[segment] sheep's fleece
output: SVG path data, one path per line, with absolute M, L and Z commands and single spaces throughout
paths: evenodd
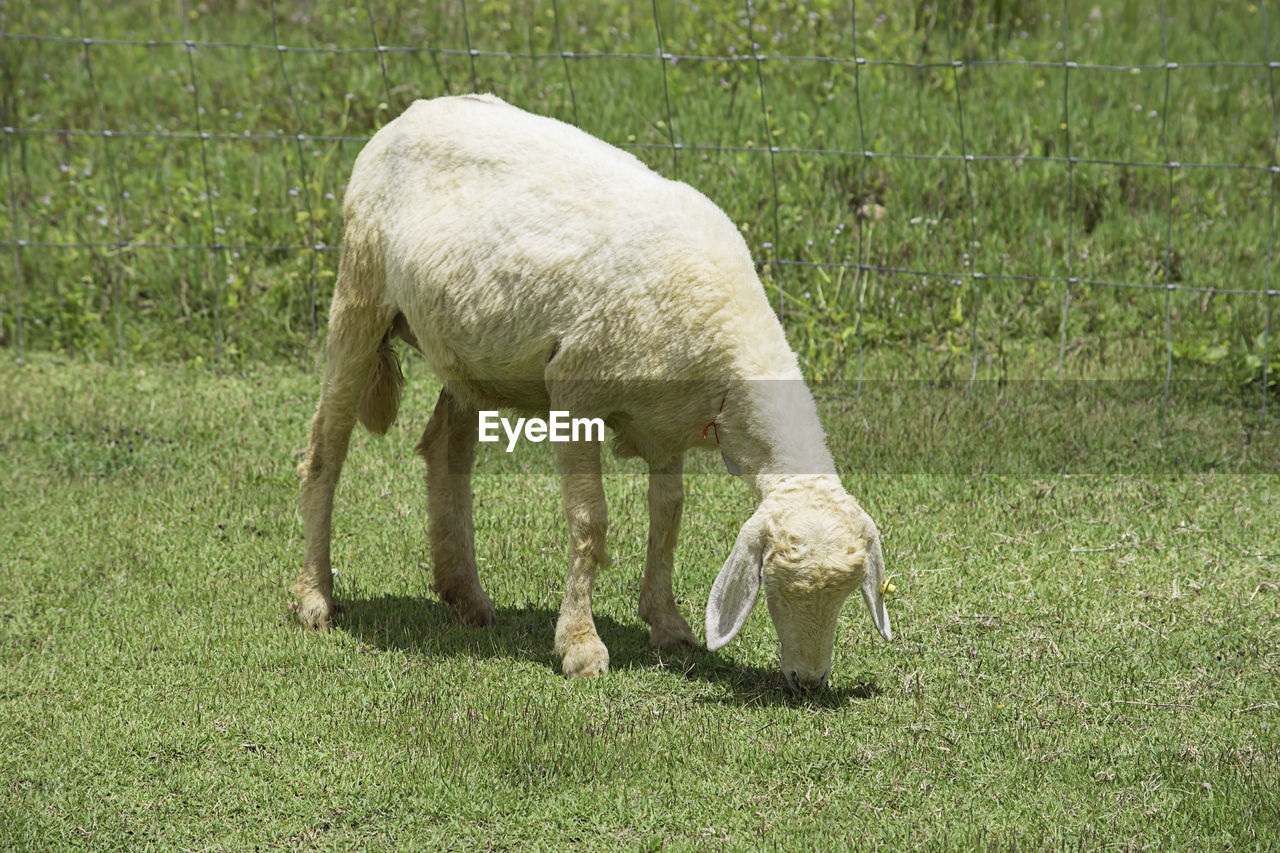
M 698 644 L 671 592 L 673 555 L 683 507 L 683 453 L 694 446 L 721 451 L 730 470 L 741 472 L 758 500 L 712 587 L 706 613 L 707 646 L 720 649 L 742 628 L 762 587 L 780 640 L 782 673 L 791 689 L 819 690 L 827 681 L 838 614 L 848 594 L 859 588 L 879 632 L 889 640 L 880 539 L 876 525 L 841 486 L 810 394 L 757 276 L 746 244 L 729 218 L 696 189 L 659 176 L 632 156 L 562 122 L 529 114 L 487 94 L 418 101 L 374 136 L 356 160 L 344 202 L 344 243 L 331 311 L 322 391 L 300 475 L 306 556 L 295 587 L 297 616 L 305 626 L 327 627 L 335 615 L 329 549 L 333 496 L 355 421 L 383 433 L 395 418 L 402 379 L 391 343 L 398 336 L 420 351 L 444 385 L 418 448 L 428 465 L 428 510 L 434 589 L 467 624 L 489 625 L 496 612 L 476 573 L 470 480 L 480 410 L 502 408 L 544 417 L 550 409 L 606 421 L 616 454 L 641 457 L 649 466 L 650 533 L 638 607 L 655 648 Z M 596 676 L 608 669 L 608 654 L 591 617 L 591 589 L 598 568 L 609 564 L 599 441 L 554 443 L 570 537 L 569 574 L 554 640 L 567 675 Z

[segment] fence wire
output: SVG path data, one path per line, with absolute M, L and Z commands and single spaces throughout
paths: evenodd
M 572 122 L 583 123 L 576 81 L 587 80 L 600 63 L 656 63 L 661 75 L 663 142 L 615 138 L 607 140 L 638 153 L 668 151 L 671 177 L 681 178 L 681 155 L 737 154 L 766 158 L 769 196 L 761 219 L 770 237 L 756 243 L 760 261 L 772 271 L 781 316 L 788 312 L 787 270 L 849 273 L 854 276 L 852 326 L 856 342 L 858 387 L 863 381 L 865 301 L 870 287 L 892 276 L 934 280 L 968 290 L 971 306 L 968 331 L 972 379 L 977 377 L 980 357 L 979 309 L 986 287 L 999 282 L 1057 287 L 1061 291 L 1056 378 L 1062 383 L 1068 352 L 1068 322 L 1077 297 L 1090 290 L 1163 292 L 1165 406 L 1174 372 L 1174 297 L 1179 294 L 1254 298 L 1263 306 L 1260 410 L 1265 418 L 1270 373 L 1272 288 L 1280 116 L 1276 96 L 1266 1 L 1260 2 L 1264 57 L 1178 62 L 1169 52 L 1169 15 L 1163 0 L 1158 6 L 1161 62 L 1081 63 L 1070 58 L 1071 2 L 1062 0 L 1061 59 L 963 58 L 953 41 L 958 3 L 948 0 L 920 8 L 940 12 L 946 43 L 946 61 L 878 58 L 864 44 L 858 0 L 850 3 L 848 55 L 772 54 L 757 38 L 756 3 L 744 0 L 745 52 L 724 54 L 677 50 L 663 30 L 664 2 L 650 1 L 655 50 L 575 51 L 567 48 L 562 3 L 552 0 L 548 11 L 556 50 L 503 51 L 478 48 L 465 0 L 452 5 L 461 20 L 462 45 L 393 44 L 380 37 L 374 0 L 363 3 L 369 44 L 306 45 L 293 17 L 286 21 L 274 0 L 269 3 L 272 43 L 191 38 L 187 23 L 194 15 L 185 0 L 177 2 L 181 39 L 151 37 L 94 32 L 87 23 L 83 0 L 76 0 L 77 32 L 2 31 L 0 44 L 77 48 L 93 114 L 55 116 L 53 126 L 29 126 L 7 105 L 2 116 L 9 224 L 0 242 L 12 254 L 11 305 L 3 310 L 20 359 L 30 344 L 31 260 L 38 252 L 79 251 L 112 269 L 115 350 L 119 362 L 125 362 L 127 322 L 121 292 L 127 259 L 137 251 L 183 255 L 193 278 L 213 284 L 212 316 L 217 364 L 222 365 L 226 328 L 223 283 L 230 282 L 229 261 L 243 253 L 305 255 L 311 335 L 320 332 L 321 257 L 340 250 L 320 237 L 307 144 L 361 145 L 370 135 L 308 125 L 286 58 L 295 55 L 341 60 L 346 74 L 376 73 L 388 111 L 397 93 L 387 61 L 394 58 L 424 58 L 433 63 L 466 58 L 471 92 L 483 89 L 476 60 L 555 62 L 562 67 Z M 859 207 L 855 214 L 856 244 L 852 260 L 827 261 L 782 256 L 785 232 L 778 157 L 851 162 L 855 167 L 858 206 L 868 200 L 869 168 L 878 163 L 959 164 L 963 177 L 965 252 L 960 268 L 922 268 L 874 262 L 870 241 L 874 218 Z M 1267 243 L 1261 276 L 1240 276 L 1235 286 L 1224 287 L 1176 277 L 1175 213 L 1177 180 L 1194 172 L 1255 174 L 1267 181 Z M 1082 168 L 1163 171 L 1166 196 L 1159 281 L 1078 274 L 1077 186 Z M 1001 271 L 984 246 L 971 170 L 982 164 L 1063 166 L 1067 224 L 1061 274 L 1047 268 L 1028 273 Z M 1172 155 L 1169 140 L 1170 92 L 1178 75 L 1199 69 L 1253 72 L 1265 76 L 1271 111 L 1267 162 L 1178 162 Z M 29 237 L 32 214 L 23 207 L 21 145 L 37 140 L 97 140 L 104 162 L 111 239 L 43 239 Z M 111 146 L 125 141 L 166 144 L 197 143 L 205 242 L 171 241 L 129 235 Z M 1061 73 L 1061 153 L 975 153 L 966 136 L 966 112 L 974 95 L 961 78 L 964 73 L 987 68 Z M 304 224 L 305 240 L 229 239 L 220 225 L 219 190 L 210 161 L 210 145 L 288 145 L 300 195 L 299 222 Z M 1073 141 L 1072 82 L 1092 73 L 1162 73 L 1159 159 L 1078 156 Z M 868 70 L 949 73 L 960 153 L 871 149 L 864 111 Z M 670 71 L 683 63 L 750 67 L 765 145 L 713 143 L 680 137 Z M 193 130 L 108 126 L 100 89 L 117 52 L 180 50 L 184 56 Z M 237 133 L 208 129 L 202 120 L 209 100 L 198 57 L 215 50 L 275 54 L 276 73 L 295 124 L 289 129 Z M 771 69 L 826 65 L 851 69 L 852 90 L 839 93 L 856 128 L 857 148 L 831 147 L 811 138 L 800 144 L 780 144 L 771 111 Z M 420 97 L 436 94 L 427 86 L 413 92 Z M 134 93 L 140 104 L 149 96 L 145 90 Z

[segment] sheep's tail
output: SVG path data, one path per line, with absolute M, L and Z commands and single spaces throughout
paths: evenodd
M 383 337 L 378 347 L 374 364 L 357 407 L 357 417 L 361 424 L 373 434 L 384 435 L 396 419 L 400 403 L 403 376 L 396 353 L 391 343 L 393 333 L 389 330 Z
M 385 306 L 385 276 L 377 232 L 349 201 L 345 212 L 344 243 L 335 290 L 334 308 L 330 323 L 330 337 L 339 336 L 357 341 L 361 350 L 375 339 L 378 343 L 356 410 L 358 421 L 373 434 L 385 434 L 395 420 L 400 402 L 403 377 L 392 341 L 402 320 L 399 315 L 388 317 Z M 361 360 L 368 357 L 368 350 L 364 350 Z

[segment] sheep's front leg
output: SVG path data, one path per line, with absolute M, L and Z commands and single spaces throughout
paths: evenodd
M 598 567 L 610 564 L 606 544 L 607 512 L 601 477 L 600 442 L 583 442 L 556 444 L 563 496 L 571 542 L 569 572 L 555 635 L 555 651 L 563 657 L 562 666 L 566 676 L 589 677 L 602 674 L 608 670 L 609 653 L 597 634 L 592 613 L 592 588 Z
M 648 502 L 650 522 L 646 566 L 640 592 L 639 616 L 651 626 L 650 646 L 667 649 L 686 645 L 697 646 L 698 642 L 675 602 L 672 586 L 674 552 L 680 526 L 684 498 L 682 470 L 683 456 L 679 454 L 661 466 L 649 468 Z
M 471 475 L 478 432 L 477 411 L 447 391 L 442 391 L 418 447 L 418 451 L 427 461 L 429 535 L 433 568 L 433 588 L 442 599 L 452 606 L 459 619 L 467 624 L 482 627 L 492 624 L 496 615 L 494 605 L 480 584 L 474 552 L 474 535 L 471 484 Z

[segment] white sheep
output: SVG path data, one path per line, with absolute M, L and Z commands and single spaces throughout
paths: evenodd
M 300 475 L 306 558 L 295 586 L 297 615 L 304 626 L 327 627 L 333 614 L 330 537 L 333 496 L 355 420 L 383 434 L 396 416 L 402 379 L 390 342 L 398 335 L 423 354 L 444 385 L 418 448 L 428 465 L 429 532 L 435 590 L 468 625 L 489 625 L 495 608 L 479 582 L 474 553 L 470 479 L 480 408 L 503 408 L 537 414 L 556 409 L 605 420 L 619 456 L 639 456 L 649 464 L 650 533 L 638 608 L 655 648 L 697 643 L 674 599 L 670 578 L 683 501 L 683 452 L 692 447 L 720 448 L 731 470 L 739 467 L 759 501 L 712 586 L 706 614 L 707 647 L 715 651 L 733 639 L 752 609 L 762 583 L 781 644 L 781 667 L 791 689 L 819 689 L 827 680 L 838 610 L 858 587 L 881 635 L 890 639 L 879 534 L 873 522 L 840 485 L 811 396 L 761 285 L 745 242 L 724 212 L 691 186 L 659 177 L 634 157 L 562 122 L 526 113 L 490 95 L 420 100 L 374 135 L 355 162 L 344 203 L 344 245 L 330 314 L 323 388 Z M 598 440 L 555 444 L 571 543 L 568 578 L 554 639 L 566 675 L 592 677 L 608 670 L 608 652 L 595 630 L 590 595 L 598 567 L 609 565 Z

